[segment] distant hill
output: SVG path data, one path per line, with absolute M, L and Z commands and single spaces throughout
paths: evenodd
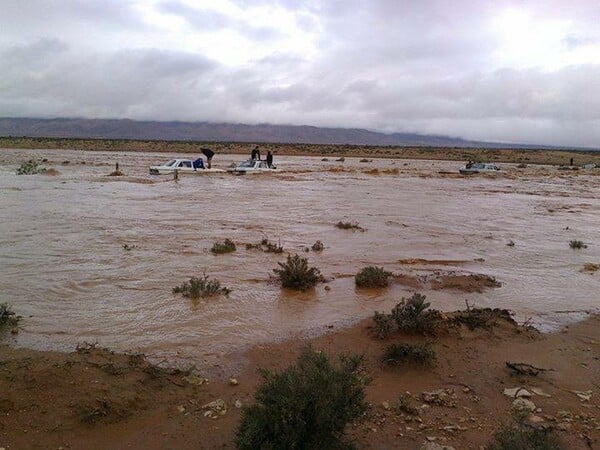
M 278 125 L 263 124 L 253 125 L 225 123 L 136 121 L 125 119 L 61 119 L 0 118 L 0 136 L 5 136 L 117 139 L 184 141 L 235 142 L 290 143 L 321 144 L 340 144 L 382 146 L 478 147 L 495 148 L 552 148 L 543 146 L 520 145 L 471 141 L 447 136 L 400 133 L 386 134 L 363 129 L 327 128 L 308 126 Z

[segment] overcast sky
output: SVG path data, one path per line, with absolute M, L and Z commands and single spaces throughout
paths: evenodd
M 0 0 L 0 117 L 71 117 L 288 124 L 364 128 L 381 131 L 433 133 L 481 140 L 600 147 L 600 0 L 212 0 Z

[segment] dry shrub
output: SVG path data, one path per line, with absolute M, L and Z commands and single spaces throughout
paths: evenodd
M 231 240 L 226 238 L 224 242 L 216 242 L 214 243 L 212 249 L 211 247 L 211 252 L 215 254 L 221 254 L 234 252 L 236 251 L 236 247 L 235 243 Z
M 409 344 L 402 343 L 398 344 L 392 344 L 387 347 L 381 361 L 386 365 L 398 367 L 408 363 L 413 363 L 422 366 L 431 365 L 435 359 L 435 353 L 429 344 Z
M 402 297 L 402 301 L 393 308 L 392 312 L 392 316 L 396 323 L 400 331 L 424 334 L 433 333 L 440 320 L 440 315 L 438 310 L 428 310 L 430 303 L 425 301 L 427 296 L 416 293 L 408 299 Z
M 202 277 L 192 277 L 189 282 L 185 282 L 181 285 L 173 288 L 173 293 L 180 293 L 184 296 L 194 299 L 203 298 L 222 294 L 223 295 L 227 295 L 232 291 L 229 289 L 221 286 L 220 282 L 216 279 L 210 280 L 208 276 L 204 274 Z
M 309 267 L 307 259 L 296 254 L 294 255 L 288 255 L 285 263 L 279 262 L 278 264 L 280 268 L 273 269 L 273 271 L 280 280 L 283 287 L 296 290 L 304 291 L 315 286 L 319 282 L 323 281 L 323 277 L 321 274 L 320 270 L 314 267 Z

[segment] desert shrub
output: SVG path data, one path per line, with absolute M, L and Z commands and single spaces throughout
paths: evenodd
M 418 365 L 430 365 L 435 359 L 435 353 L 428 344 L 408 344 L 403 343 L 399 344 L 392 344 L 387 347 L 381 361 L 389 366 L 400 366 L 407 363 L 414 363 Z
M 375 311 L 373 318 L 374 324 L 374 330 L 377 337 L 382 340 L 388 338 L 392 331 L 393 323 L 393 319 L 390 314 L 380 313 Z
M 226 238 L 224 242 L 216 242 L 214 243 L 212 249 L 211 247 L 211 252 L 215 254 L 221 254 L 234 252 L 236 251 L 236 247 L 235 243 L 231 240 Z
M 400 331 L 421 333 L 423 334 L 433 332 L 440 318 L 438 310 L 428 310 L 430 303 L 425 301 L 427 296 L 417 293 L 408 299 L 402 298 L 402 301 L 392 309 L 392 316 L 396 323 Z
M 229 289 L 221 286 L 220 282 L 216 279 L 210 280 L 208 276 L 204 274 L 202 277 L 192 277 L 189 282 L 185 282 L 181 285 L 173 288 L 173 293 L 181 293 L 183 296 L 195 299 L 213 296 L 222 294 L 223 295 L 227 295 L 232 291 Z
M 587 248 L 587 246 L 583 241 L 577 240 L 571 240 L 569 243 L 570 248 L 575 249 L 583 249 Z
M 487 446 L 487 450 L 560 450 L 565 449 L 554 432 L 548 429 L 535 428 L 522 423 L 514 423 L 502 426 L 494 435 L 491 443 Z
M 313 251 L 318 252 L 323 251 L 324 249 L 324 244 L 319 240 L 317 240 L 311 247 Z
M 249 250 L 255 249 L 259 249 L 267 253 L 274 253 L 278 254 L 283 253 L 284 249 L 279 242 L 278 244 L 270 242 L 268 238 L 264 238 L 260 243 L 256 244 L 249 244 L 251 243 L 246 244 L 246 249 Z
M 369 382 L 362 371 L 363 357 L 342 355 L 335 361 L 331 361 L 326 354 L 307 347 L 303 351 L 295 364 L 282 372 L 260 371 L 264 380 L 255 394 L 256 404 L 243 409 L 241 425 L 237 431 L 236 444 L 238 449 L 330 449 L 346 447 L 341 439 L 344 429 L 348 423 L 362 416 L 368 407 L 365 401 L 365 387 Z
M 0 303 L 0 328 L 7 326 L 13 326 L 13 327 L 17 325 L 21 318 L 21 317 L 16 315 L 12 309 L 11 305 L 4 303 Z
M 296 254 L 294 255 L 288 255 L 285 263 L 280 262 L 277 264 L 281 267 L 272 270 L 279 278 L 283 287 L 303 291 L 309 289 L 324 279 L 323 278 L 318 268 L 313 267 L 309 267 L 307 259 Z
M 361 287 L 369 288 L 378 287 L 387 287 L 389 284 L 389 278 L 392 274 L 391 272 L 385 271 L 383 267 L 367 266 L 362 269 L 356 274 L 355 279 L 356 286 Z
M 347 230 L 352 230 L 365 231 L 365 229 L 356 223 L 347 222 L 339 221 L 339 222 L 335 224 L 336 228 Z
M 22 163 L 16 171 L 16 175 L 31 175 L 45 172 L 46 170 L 45 168 L 38 165 L 36 161 L 30 159 L 29 161 Z

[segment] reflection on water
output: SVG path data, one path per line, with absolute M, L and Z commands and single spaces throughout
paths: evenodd
M 536 323 L 549 328 L 572 317 L 559 311 L 599 308 L 600 276 L 579 272 L 586 262 L 600 262 L 600 176 L 565 175 L 548 168 L 531 168 L 519 175 L 513 168 L 501 177 L 459 177 L 439 175 L 438 171 L 455 171 L 461 164 L 448 162 L 375 160 L 367 165 L 351 158 L 342 163 L 314 158 L 276 156 L 276 164 L 288 172 L 271 175 L 234 177 L 228 174 L 179 178 L 148 176 L 146 167 L 178 155 L 92 152 L 7 150 L 0 152 L 0 302 L 9 302 L 25 319 L 15 344 L 46 349 L 72 349 L 77 341 L 96 341 L 117 350 L 135 349 L 170 358 L 190 357 L 199 361 L 255 343 L 276 340 L 299 333 L 318 332 L 331 324 L 339 326 L 391 307 L 411 290 L 398 284 L 382 293 L 356 291 L 352 276 L 364 265 L 379 264 L 397 273 L 424 274 L 436 270 L 457 270 L 495 275 L 504 285 L 481 294 L 452 291 L 425 292 L 436 307 L 448 310 L 464 307 L 464 303 L 514 309 L 520 318 L 534 317 Z M 322 285 L 310 293 L 286 293 L 269 280 L 273 267 L 285 257 L 246 249 L 243 243 L 258 243 L 265 235 L 291 252 L 301 252 L 319 239 L 326 245 L 322 253 L 304 253 L 327 276 L 336 276 L 326 291 Z M 174 286 L 205 272 L 234 290 L 229 297 L 196 303 L 170 293 Z M 32 157 L 49 159 L 46 165 L 58 169 L 58 176 L 15 176 L 14 170 L 20 162 Z M 227 238 L 242 244 L 234 254 L 212 255 L 208 250 L 215 241 Z M 365 233 L 339 230 L 332 226 L 340 220 L 356 222 L 367 229 Z M 218 154 L 212 164 L 220 168 L 244 157 Z M 569 250 L 570 239 L 581 239 L 590 246 L 584 251 Z M 118 160 L 127 178 L 106 177 Z M 373 166 L 382 169 L 399 168 L 399 174 L 366 174 Z M 138 246 L 130 251 L 124 250 L 123 244 Z

